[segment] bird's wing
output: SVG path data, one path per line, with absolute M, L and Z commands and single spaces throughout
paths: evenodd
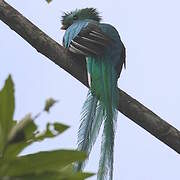
M 102 32 L 101 28 L 97 24 L 89 22 L 86 27 L 83 27 L 79 33 L 71 40 L 69 47 L 69 49 L 71 52 L 81 54 L 87 56 L 99 56 L 103 55 L 107 47 L 111 45 L 113 42 L 113 40 Z

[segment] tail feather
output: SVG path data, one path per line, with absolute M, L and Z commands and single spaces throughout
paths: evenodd
M 101 147 L 101 152 L 99 164 L 99 168 L 97 178 L 97 180 L 104 180 L 108 178 L 108 180 L 113 180 L 113 157 L 114 145 L 115 127 L 117 119 L 117 113 L 116 109 L 117 105 L 117 73 L 112 65 L 109 61 L 110 57 L 108 56 L 99 59 L 89 58 L 87 60 L 87 68 L 91 75 L 92 81 L 91 87 L 91 91 L 89 91 L 88 96 L 84 104 L 82 112 L 81 123 L 79 130 L 78 137 L 78 150 L 85 151 L 89 155 L 93 145 L 98 135 L 101 125 L 104 119 L 104 126 Z M 76 164 L 76 170 L 82 170 L 86 162 Z
M 104 109 L 104 108 L 101 102 L 99 100 L 98 103 L 96 110 L 96 115 L 92 125 L 91 134 L 91 143 L 90 141 L 91 149 L 94 144 L 96 140 L 100 130 L 102 123 L 104 119 L 103 117 Z
M 83 151 L 87 153 L 88 156 L 95 142 L 99 132 L 103 119 L 103 112 L 102 105 L 99 103 L 97 98 L 95 97 L 97 96 L 92 95 L 91 91 L 89 91 L 87 97 L 87 98 L 83 106 L 81 116 L 81 122 L 78 133 L 78 150 Z M 78 162 L 75 166 L 75 171 L 79 171 L 83 169 L 84 167 L 86 162 Z
M 114 156 L 113 158 L 114 147 L 114 143 L 115 129 L 114 124 L 116 124 L 109 120 L 111 119 L 112 121 L 112 117 L 105 116 L 104 126 L 102 139 L 101 150 L 101 155 L 99 164 L 99 168 L 97 178 L 97 180 L 103 180 L 107 179 L 108 176 L 109 178 L 109 180 L 112 180 L 113 178 L 113 162 Z M 113 117 L 114 119 L 115 122 L 117 116 L 115 111 Z
M 99 169 L 97 177 L 98 180 L 103 180 L 107 179 L 107 177 L 111 180 L 113 179 L 113 157 L 114 145 L 115 127 L 117 118 L 116 103 L 117 100 L 116 87 L 117 82 L 115 73 L 113 67 L 108 65 L 103 62 L 102 65 L 102 82 L 104 87 L 103 90 L 103 99 L 102 99 L 104 107 L 104 127 L 102 139 L 101 149 L 101 153 L 99 165 Z

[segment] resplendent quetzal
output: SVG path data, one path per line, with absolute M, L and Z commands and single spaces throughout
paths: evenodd
M 62 16 L 62 29 L 66 30 L 63 40 L 63 46 L 73 53 L 84 55 L 86 60 L 88 75 L 88 80 L 90 88 L 85 102 L 82 109 L 81 118 L 81 122 L 78 133 L 78 150 L 84 151 L 89 155 L 97 137 L 102 123 L 104 123 L 103 135 L 102 136 L 101 152 L 99 164 L 99 168 L 97 178 L 98 180 L 113 179 L 113 155 L 114 143 L 115 129 L 117 117 L 117 111 L 116 109 L 118 101 L 117 86 L 117 81 L 120 75 L 123 64 L 125 67 L 125 48 L 116 29 L 112 26 L 110 24 L 100 23 L 101 19 L 96 9 L 92 8 L 87 8 L 78 10 L 66 13 Z M 76 171 L 81 170 L 84 166 L 85 163 L 80 162 L 75 165 Z

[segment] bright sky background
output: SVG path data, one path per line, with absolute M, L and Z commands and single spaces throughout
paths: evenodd
M 118 30 L 127 49 L 127 69 L 123 72 L 118 84 L 121 88 L 152 110 L 175 127 L 180 129 L 179 109 L 180 95 L 179 75 L 180 59 L 180 27 L 179 23 L 180 11 L 179 12 L 180 2 L 177 0 L 151 0 L 147 1 L 141 0 L 116 0 L 112 1 L 100 0 L 71 0 L 61 1 L 55 0 L 49 5 L 43 0 L 20 1 L 12 0 L 8 0 L 9 3 L 51 37 L 60 43 L 64 32 L 60 30 L 61 23 L 60 18 L 63 11 L 72 10 L 76 8 L 89 7 L 95 7 L 100 11 L 104 21 L 114 25 Z M 34 115 L 43 108 L 44 102 L 48 97 L 53 97 L 61 101 L 51 110 L 50 115 L 44 114 L 37 121 L 42 130 L 47 121 L 58 121 L 72 126 L 67 132 L 52 140 L 47 140 L 42 143 L 36 143 L 24 151 L 24 153 L 29 153 L 57 148 L 75 148 L 81 108 L 87 92 L 87 88 L 67 73 L 39 53 L 0 20 L 0 88 L 10 72 L 15 83 L 16 108 L 15 119 L 20 119 L 27 113 L 31 111 Z M 180 158 L 178 154 L 121 114 L 119 112 L 115 146 L 114 180 L 160 180 L 179 179 Z M 86 171 L 97 172 L 101 135 L 99 138 L 91 154 L 89 162 L 86 167 Z M 88 179 L 95 180 L 95 177 Z

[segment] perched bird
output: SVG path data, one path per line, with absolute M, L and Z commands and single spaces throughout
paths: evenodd
M 90 88 L 82 109 L 81 118 L 81 122 L 78 133 L 78 150 L 84 151 L 89 155 L 97 137 L 102 123 L 104 123 L 103 135 L 102 136 L 101 152 L 97 177 L 98 180 L 113 179 L 113 155 L 114 143 L 115 129 L 117 117 L 117 110 L 116 110 L 118 101 L 117 86 L 117 81 L 120 75 L 123 65 L 125 66 L 125 48 L 116 29 L 112 26 L 110 24 L 100 23 L 101 17 L 95 8 L 86 8 L 62 14 L 62 29 L 66 30 L 63 39 L 63 46 L 73 53 L 83 55 L 86 60 L 88 76 L 88 80 Z M 85 162 L 80 162 L 75 165 L 76 171 L 82 170 L 84 166 Z

